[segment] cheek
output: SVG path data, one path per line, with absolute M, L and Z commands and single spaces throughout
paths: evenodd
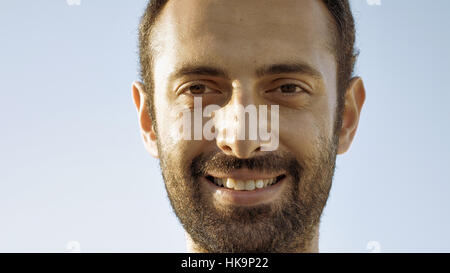
M 184 105 L 170 105 L 161 99 L 160 102 L 156 108 L 156 115 L 158 127 L 158 140 L 160 145 L 160 149 L 170 161 L 184 168 L 186 164 L 190 164 L 193 158 L 205 150 L 206 145 L 205 140 L 194 140 L 194 118 L 193 111 Z M 189 138 L 185 138 L 185 124 L 186 119 L 190 121 L 190 130 L 186 130 L 191 133 Z M 199 124 L 206 124 L 205 120 Z
M 287 150 L 295 154 L 300 162 L 304 164 L 307 163 L 308 158 L 316 158 L 317 156 L 318 148 L 317 143 L 324 139 L 331 139 L 332 135 L 332 130 L 327 99 L 323 98 L 321 103 L 316 103 L 311 109 L 293 110 L 280 110 L 280 144 L 286 147 Z
M 335 57 L 331 55 L 323 54 L 318 57 L 320 65 L 320 68 L 323 72 L 324 78 L 323 89 L 327 92 L 323 93 L 317 108 L 318 113 L 317 114 L 322 116 L 324 126 L 328 127 L 328 129 L 334 130 L 334 125 L 335 115 L 337 104 L 337 79 L 336 75 L 338 67 L 335 61 Z
M 317 127 L 311 114 L 306 113 L 302 113 L 302 114 L 283 116 L 280 117 L 280 143 L 285 146 L 291 152 L 301 159 L 310 154 L 313 140 L 321 133 Z

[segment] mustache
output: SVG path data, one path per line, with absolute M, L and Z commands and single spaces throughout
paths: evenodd
M 222 152 L 213 152 L 200 154 L 192 160 L 191 169 L 191 175 L 195 178 L 206 176 L 211 172 L 229 172 L 243 168 L 248 168 L 246 169 L 262 172 L 285 172 L 293 177 L 297 182 L 303 169 L 303 168 L 296 158 L 288 152 L 277 151 L 266 154 L 244 159 L 238 158 L 233 156 L 227 155 Z

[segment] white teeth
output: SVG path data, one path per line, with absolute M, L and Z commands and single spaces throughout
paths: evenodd
M 249 180 L 236 180 L 232 178 L 215 178 L 215 176 L 213 180 L 216 185 L 231 189 L 242 191 L 243 190 L 251 191 L 256 189 L 260 189 L 266 187 L 275 183 L 276 182 L 276 178 L 267 179 Z
M 250 181 L 246 181 L 245 184 L 245 190 L 246 190 L 250 191 L 255 189 L 255 184 L 254 180 L 248 180 Z
M 237 180 L 234 187 L 235 190 L 245 190 L 245 186 L 246 182 L 241 180 Z
M 264 183 L 263 180 L 257 180 L 255 184 L 256 188 L 263 188 L 264 187 Z
M 224 185 L 228 188 L 233 189 L 235 185 L 235 183 L 234 179 L 230 178 L 229 177 L 226 181 L 226 185 Z

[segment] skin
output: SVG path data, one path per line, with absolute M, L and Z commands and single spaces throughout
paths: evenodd
M 173 137 L 171 125 L 181 122 L 180 110 L 193 108 L 193 97 L 187 92 L 180 92 L 180 87 L 191 83 L 202 84 L 212 92 L 201 95 L 206 104 L 217 104 L 225 111 L 236 105 L 279 105 L 279 145 L 277 151 L 286 151 L 293 155 L 302 166 L 310 166 L 310 160 L 319 156 L 318 139 L 323 139 L 331 143 L 335 138 L 337 154 L 344 154 L 349 148 L 357 130 L 360 114 L 365 98 L 365 91 L 361 77 L 356 77 L 352 79 L 346 92 L 342 126 L 340 132 L 334 132 L 333 128 L 336 116 L 337 87 L 336 83 L 337 65 L 332 43 L 331 15 L 321 1 L 303 0 L 283 0 L 282 5 L 277 0 L 179 0 L 169 2 L 158 19 L 154 34 L 154 48 L 155 52 L 154 71 L 156 121 L 152 121 L 148 113 L 147 97 L 142 84 L 137 81 L 132 84 L 132 94 L 137 110 L 141 133 L 147 151 L 154 157 L 160 157 L 161 147 L 174 158 L 183 162 L 190 162 L 201 153 L 218 152 L 241 159 L 246 159 L 271 153 L 261 151 L 261 141 L 228 139 L 214 140 L 180 140 Z M 312 69 L 316 75 L 302 72 L 280 73 L 258 77 L 255 72 L 258 68 L 287 63 L 300 63 Z M 213 67 L 225 72 L 227 76 L 192 75 L 175 78 L 171 77 L 177 70 L 187 65 Z M 300 252 L 318 252 L 318 224 L 311 229 L 312 236 L 305 239 L 302 247 L 294 250 Z M 186 233 L 189 252 L 206 252 Z M 278 89 L 282 84 L 296 84 L 298 92 L 287 94 Z M 226 206 L 223 201 L 212 198 L 211 202 L 218 207 Z M 289 191 L 292 182 L 288 179 L 281 191 Z M 267 202 L 279 203 L 281 198 L 274 198 Z M 158 131 L 153 127 L 158 122 Z

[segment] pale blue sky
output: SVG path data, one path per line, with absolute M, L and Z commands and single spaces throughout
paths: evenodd
M 185 252 L 184 232 L 169 205 L 157 161 L 146 153 L 140 139 L 135 111 L 130 94 L 131 82 L 138 78 L 137 37 L 136 28 L 146 0 L 121 1 L 81 0 L 80 6 L 69 6 L 65 0 L 16 1 L 1 0 L 0 5 L 0 125 L 0 252 L 65 252 L 68 241 L 79 241 L 82 252 Z M 353 0 L 353 7 L 358 29 L 357 44 L 361 51 L 356 72 L 363 77 L 368 93 L 355 142 L 348 153 L 338 158 L 335 178 L 330 197 L 322 219 L 320 249 L 324 252 L 367 252 L 368 241 L 378 241 L 382 252 L 450 252 L 450 181 L 449 168 L 450 66 L 450 0 L 381 0 L 381 6 L 369 6 L 365 0 Z

